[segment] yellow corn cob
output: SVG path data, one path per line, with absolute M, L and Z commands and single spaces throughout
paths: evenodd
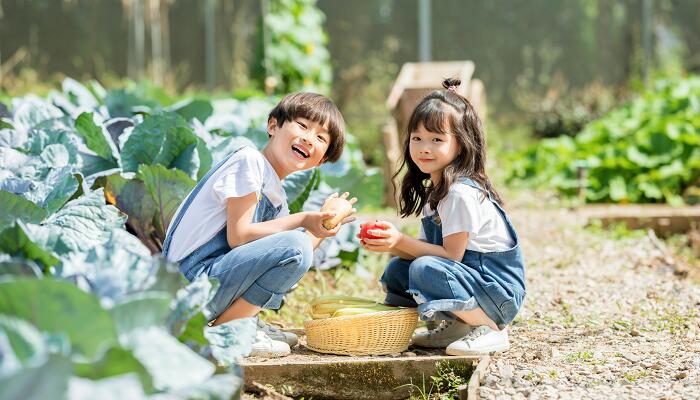
M 314 299 L 310 306 L 310 313 L 313 319 L 327 318 L 332 317 L 336 310 L 343 308 L 361 307 L 372 307 L 380 304 L 376 301 L 348 296 L 330 295 L 332 296 L 324 296 Z
M 341 308 L 337 310 L 333 313 L 332 317 L 337 317 L 357 315 L 376 312 L 385 311 L 391 311 L 398 310 L 398 308 L 381 305 L 378 305 L 370 307 L 351 307 Z

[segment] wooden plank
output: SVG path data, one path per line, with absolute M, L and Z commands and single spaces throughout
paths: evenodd
M 288 396 L 321 399 L 352 399 L 363 400 L 401 399 L 409 397 L 411 384 L 421 388 L 423 381 L 428 389 L 437 363 L 444 362 L 458 363 L 468 367 L 469 375 L 481 356 L 430 356 L 407 357 L 354 357 L 336 356 L 318 357 L 311 359 L 275 359 L 246 361 L 242 363 L 246 391 L 259 391 L 259 385 L 270 385 L 276 391 Z
M 653 229 L 657 235 L 662 237 L 674 234 L 681 234 L 700 227 L 700 206 L 671 207 L 673 206 L 652 204 L 653 205 L 604 205 L 586 206 L 578 209 L 590 224 L 597 220 L 601 222 L 603 226 L 609 226 L 614 224 L 623 223 L 630 229 Z

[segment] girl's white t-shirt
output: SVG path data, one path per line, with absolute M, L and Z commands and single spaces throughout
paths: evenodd
M 227 224 L 227 199 L 233 197 L 242 197 L 254 192 L 260 197 L 261 193 L 267 196 L 275 207 L 282 206 L 278 217 L 289 215 L 289 211 L 285 192 L 281 181 L 269 161 L 257 150 L 251 147 L 244 147 L 231 156 L 221 167 L 210 176 L 188 207 L 174 232 L 168 232 L 172 237 L 167 257 L 169 261 L 179 261 L 211 239 Z M 182 210 L 184 200 L 174 215 L 173 222 Z
M 496 207 L 486 196 L 483 192 L 471 186 L 461 183 L 455 183 L 450 188 L 447 195 L 437 204 L 437 211 L 440 218 L 443 238 L 452 234 L 460 232 L 465 232 L 469 233 L 467 249 L 480 252 L 491 252 L 508 250 L 516 244 L 509 232 L 505 221 Z M 427 203 L 423 210 L 423 216 L 432 216 L 434 212 Z M 421 224 L 419 236 L 419 240 L 427 240 L 424 230 Z

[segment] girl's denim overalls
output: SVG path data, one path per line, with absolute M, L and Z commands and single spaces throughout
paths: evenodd
M 434 256 L 423 256 L 410 261 L 396 257 L 388 264 L 381 280 L 387 291 L 386 304 L 414 307 L 418 304 L 418 310 L 423 320 L 456 319 L 449 311 L 466 311 L 480 307 L 501 329 L 515 318 L 525 296 L 524 271 L 524 262 L 517 234 L 511 222 L 503 209 L 489 194 L 488 199 L 494 204 L 506 223 L 508 229 L 516 244 L 508 250 L 496 252 L 481 252 L 466 250 L 461 262 Z M 433 215 L 422 218 L 422 224 L 428 243 L 442 246 L 443 240 L 440 219 L 436 211 Z M 463 179 L 458 182 L 482 190 L 477 183 L 469 179 Z
M 247 301 L 262 308 L 275 309 L 280 307 L 284 295 L 310 268 L 313 257 L 313 249 L 310 237 L 302 231 L 294 230 L 276 233 L 233 248 L 228 243 L 225 225 L 215 236 L 180 261 L 180 270 L 188 280 L 192 281 L 204 273 L 219 280 L 220 285 L 215 295 L 203 312 L 208 320 L 214 319 L 229 307 L 237 298 L 242 297 Z M 185 199 L 185 204 L 172 222 L 163 246 L 163 254 L 167 255 L 172 238 L 172 234 L 181 222 L 183 216 L 205 183 L 235 152 L 233 152 L 205 175 Z M 281 206 L 276 208 L 262 192 L 253 217 L 254 223 L 272 220 L 278 216 Z

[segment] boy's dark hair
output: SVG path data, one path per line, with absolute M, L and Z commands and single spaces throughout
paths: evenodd
M 333 162 L 338 161 L 342 154 L 345 142 L 345 124 L 341 113 L 331 100 L 324 96 L 319 94 L 306 92 L 300 92 L 287 95 L 269 112 L 268 121 L 274 117 L 280 127 L 286 122 L 292 121 L 296 118 L 305 118 L 328 127 L 328 132 L 330 136 L 330 142 L 325 155 L 326 162 Z
M 400 200 L 400 214 L 405 217 L 414 214 L 419 215 L 426 202 L 433 210 L 437 209 L 437 203 L 446 196 L 451 185 L 460 177 L 472 179 L 482 187 L 485 195 L 490 194 L 499 203 L 503 202 L 485 173 L 486 155 L 486 141 L 482 124 L 474 108 L 468 100 L 456 92 L 461 80 L 449 78 L 443 81 L 444 90 L 436 90 L 427 95 L 416 107 L 411 116 L 404 136 L 402 164 L 392 179 L 392 185 L 405 165 L 407 170 L 401 183 Z M 410 134 L 418 129 L 420 124 L 428 131 L 454 135 L 460 148 L 456 158 L 442 172 L 442 176 L 438 184 L 427 183 L 430 175 L 422 172 L 410 157 Z

